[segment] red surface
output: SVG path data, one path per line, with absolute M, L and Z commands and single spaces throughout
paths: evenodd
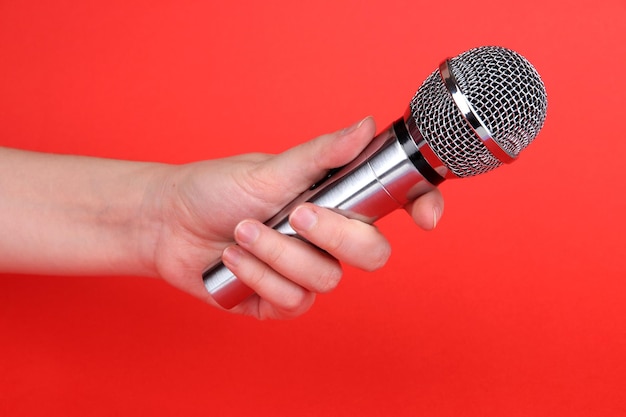
M 0 277 L 0 416 L 334 415 L 339 416 L 626 416 L 626 267 L 625 126 L 626 7 L 623 0 L 556 2 L 530 0 L 506 6 L 501 1 L 391 2 L 336 1 L 0 2 L 0 140 L 3 146 L 175 163 L 253 151 L 275 152 L 372 114 L 382 128 L 402 113 L 416 89 L 442 58 L 479 45 L 496 44 L 513 48 L 528 57 L 541 73 L 549 93 L 548 120 L 539 138 L 516 163 L 485 176 L 443 184 L 447 211 L 436 232 L 420 232 L 400 211 L 379 222 L 395 248 L 388 267 L 371 275 L 350 268 L 337 291 L 321 297 L 308 315 L 290 322 L 260 322 L 216 311 L 158 281 L 140 278 Z

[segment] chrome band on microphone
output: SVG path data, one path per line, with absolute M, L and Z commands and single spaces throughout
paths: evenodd
M 427 161 L 417 145 L 418 141 L 413 138 L 405 124 L 405 120 L 402 118 L 393 123 L 393 128 L 400 144 L 401 144 L 410 160 L 427 181 L 436 186 L 443 182 L 446 179 L 438 173 Z

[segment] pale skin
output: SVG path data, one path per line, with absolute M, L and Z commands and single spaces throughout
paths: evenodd
M 0 148 L 0 272 L 50 275 L 126 275 L 160 277 L 172 285 L 220 309 L 203 286 L 201 272 L 219 258 L 256 293 L 229 311 L 259 318 L 283 319 L 297 317 L 311 308 L 317 294 L 329 292 L 337 286 L 342 276 L 342 263 L 369 271 L 381 268 L 387 261 L 391 251 L 389 242 L 375 226 L 349 219 L 330 210 L 308 204 L 301 205 L 291 213 L 290 222 L 293 228 L 312 244 L 280 234 L 262 223 L 335 167 L 344 165 L 356 157 L 373 138 L 377 127 L 371 117 L 348 128 L 316 138 L 277 155 L 249 154 L 182 165 L 174 165 L 48 154 Z M 437 189 L 422 196 L 405 207 L 418 226 L 425 230 L 434 229 L 443 212 L 443 198 Z

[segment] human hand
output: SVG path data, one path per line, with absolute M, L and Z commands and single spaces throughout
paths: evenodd
M 324 176 L 330 169 L 347 164 L 367 146 L 375 134 L 375 124 L 369 117 L 352 127 L 320 137 L 277 155 L 251 154 L 166 168 L 146 194 L 145 216 L 153 225 L 154 235 L 148 240 L 154 271 L 169 283 L 216 306 L 202 283 L 201 272 L 220 257 L 226 266 L 256 293 L 230 311 L 262 318 L 288 318 L 300 315 L 311 307 L 317 293 L 325 293 L 336 287 L 342 275 L 341 262 L 369 271 L 383 267 L 390 254 L 390 244 L 376 227 L 357 220 L 349 219 L 330 210 L 308 204 L 297 207 L 290 216 L 290 222 L 295 231 L 310 243 L 281 234 L 262 223 Z M 428 230 L 434 228 L 443 211 L 443 198 L 437 189 L 420 197 L 406 207 L 419 227 Z

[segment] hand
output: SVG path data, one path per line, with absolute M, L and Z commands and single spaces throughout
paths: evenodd
M 373 119 L 367 118 L 352 127 L 319 137 L 278 155 L 252 154 L 167 168 L 147 193 L 144 216 L 152 222 L 155 235 L 146 240 L 156 273 L 173 285 L 216 306 L 204 287 L 201 276 L 203 270 L 222 256 L 223 263 L 256 293 L 230 311 L 262 318 L 291 318 L 306 312 L 314 302 L 316 293 L 325 293 L 336 287 L 342 275 L 341 262 L 370 271 L 383 267 L 390 254 L 390 244 L 375 226 L 347 218 L 330 210 L 307 204 L 298 207 L 289 217 L 292 228 L 314 245 L 278 233 L 262 223 L 321 178 L 329 169 L 347 164 L 359 154 L 372 139 L 376 129 Z M 443 197 L 436 189 L 405 207 L 419 226 L 426 230 L 434 228 L 443 211 Z M 370 256 L 362 257 L 366 251 Z

